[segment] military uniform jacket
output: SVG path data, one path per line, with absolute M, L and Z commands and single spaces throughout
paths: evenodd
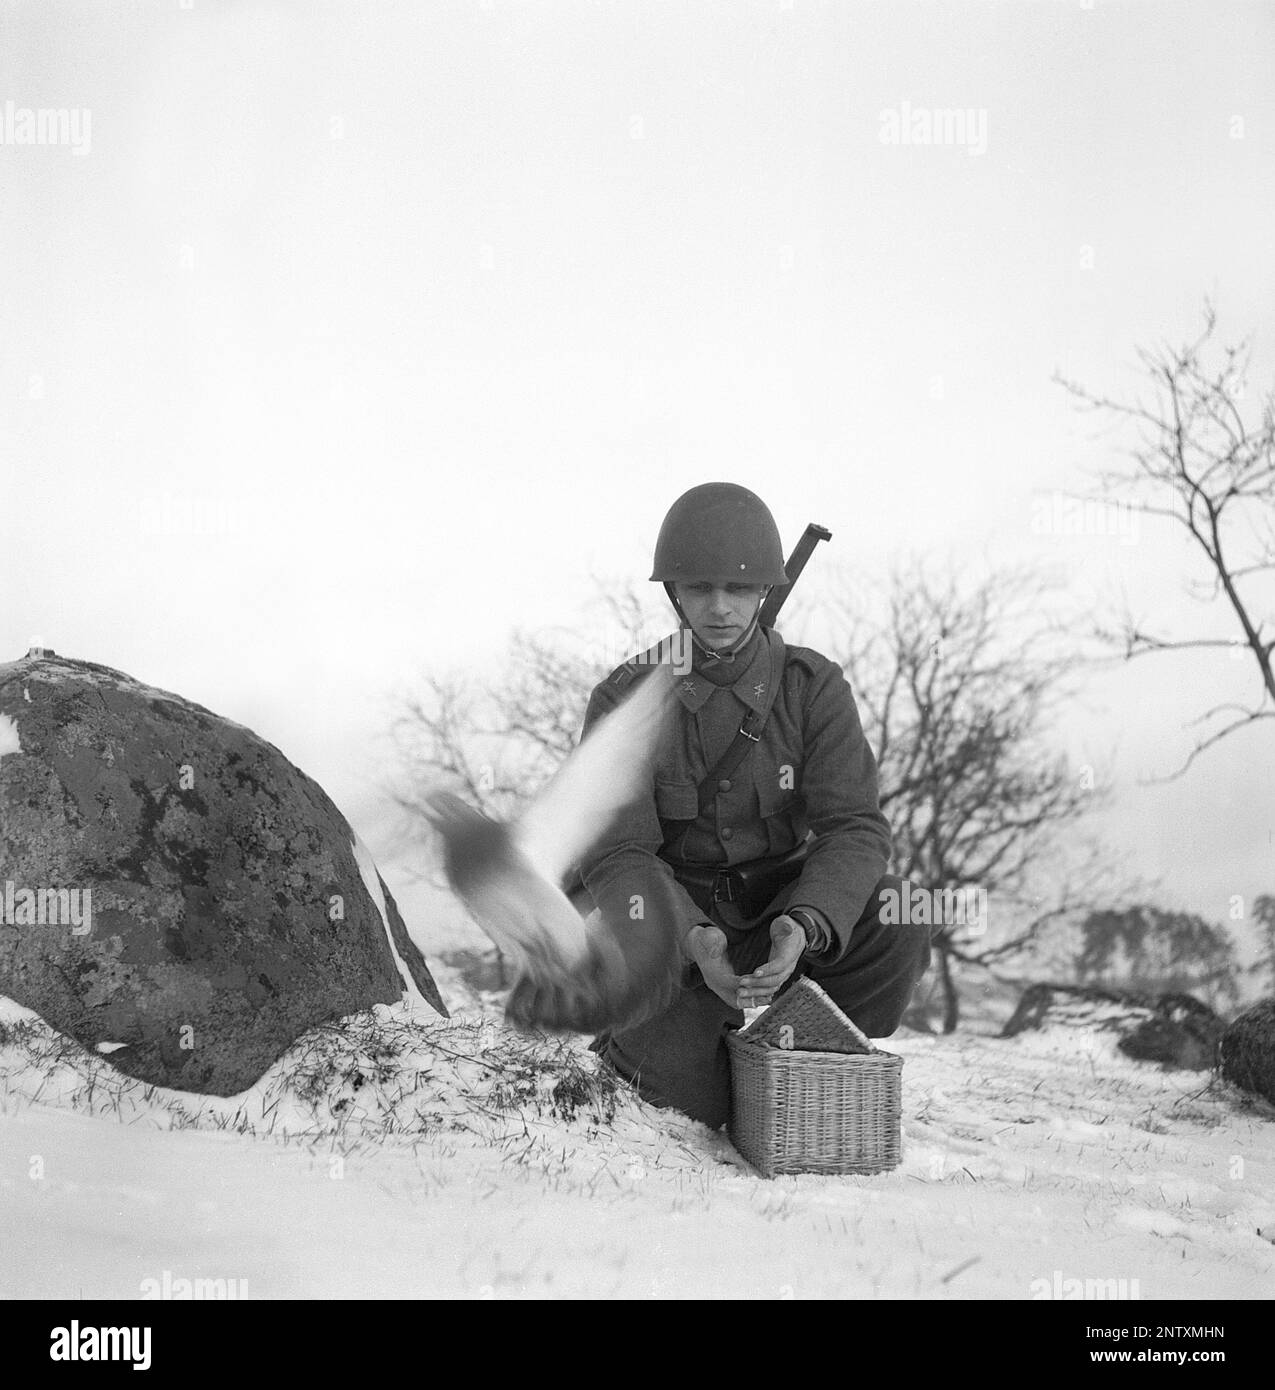
M 718 685 L 698 668 L 674 680 L 678 705 L 653 760 L 649 792 L 630 804 L 581 864 L 581 875 L 593 899 L 611 920 L 623 920 L 654 874 L 667 877 L 682 914 L 678 940 L 706 916 L 674 880 L 674 865 L 722 866 L 785 855 L 814 833 L 800 877 L 788 886 L 777 905 L 814 907 L 825 914 L 841 951 L 886 869 L 892 846 L 889 824 L 879 808 L 876 760 L 866 740 L 851 690 L 838 664 L 806 647 L 788 647 L 773 630 L 762 629 L 736 660 L 744 665 L 729 685 Z M 707 814 L 699 814 L 698 787 L 734 738 L 747 709 L 763 710 L 769 694 L 774 699 L 760 737 L 729 779 L 719 782 Z M 586 711 L 583 736 L 654 669 L 657 652 L 671 650 L 667 640 L 617 669 L 593 690 Z

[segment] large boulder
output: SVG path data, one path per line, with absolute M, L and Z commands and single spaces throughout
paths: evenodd
M 1039 984 L 1028 987 L 1001 1035 L 1010 1038 L 1026 1030 L 1062 1026 L 1114 1033 L 1118 1049 L 1132 1058 L 1155 1062 L 1174 1069 L 1208 1070 L 1215 1064 L 1218 1042 L 1225 1025 L 1209 1007 L 1190 995 L 1180 993 L 1144 994 L 1091 987 Z
M 0 993 L 41 1014 L 51 1025 L 105 1054 L 123 1072 L 151 1083 L 224 1096 L 245 1090 L 308 1028 L 406 995 L 447 1015 L 435 984 L 369 854 L 321 787 L 250 730 L 109 668 L 36 650 L 0 669 Z
M 1275 1104 L 1275 998 L 1260 1001 L 1234 1019 L 1224 1032 L 1219 1049 L 1222 1075 L 1235 1084 Z

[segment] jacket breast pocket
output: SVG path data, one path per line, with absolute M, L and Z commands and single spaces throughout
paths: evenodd
M 804 799 L 795 787 L 783 785 L 786 779 L 763 778 L 757 786 L 759 807 L 768 843 L 767 855 L 772 856 L 786 854 L 803 841 L 806 835 Z
M 696 785 L 689 781 L 655 780 L 655 801 L 657 814 L 662 824 L 668 822 L 689 822 L 698 818 L 698 798 Z

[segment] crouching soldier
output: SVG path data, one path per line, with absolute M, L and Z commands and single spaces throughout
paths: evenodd
M 758 625 L 759 610 L 771 587 L 787 583 L 778 529 L 765 503 L 742 486 L 712 482 L 692 489 L 672 505 L 657 539 L 652 580 L 663 582 L 693 652 L 690 670 L 676 678 L 674 723 L 658 754 L 650 794 L 631 805 L 581 866 L 585 887 L 610 919 L 624 921 L 656 875 L 672 881 L 686 966 L 682 987 L 668 1008 L 637 1027 L 596 1038 L 592 1046 L 648 1100 L 717 1127 L 729 1119 L 730 1074 L 725 1034 L 743 1024 L 743 1008 L 768 1004 L 801 974 L 817 982 L 871 1038 L 893 1033 L 930 958 L 929 927 L 881 923 L 881 893 L 902 888 L 900 879 L 885 873 L 891 850 L 891 829 L 878 804 L 877 768 L 841 667 L 812 649 L 786 645 L 775 630 Z M 594 689 L 585 715 L 584 734 L 654 668 L 655 650 L 633 658 Z

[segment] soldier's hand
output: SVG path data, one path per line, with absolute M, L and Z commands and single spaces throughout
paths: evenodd
M 738 992 L 741 981 L 731 967 L 726 954 L 727 941 L 724 933 L 717 927 L 705 923 L 693 928 L 686 938 L 687 949 L 708 987 L 732 1008 L 739 1008 Z
M 805 931 L 791 916 L 781 915 L 772 922 L 770 929 L 772 947 L 769 959 L 765 964 L 740 980 L 738 994 L 740 1008 L 770 1005 L 777 991 L 791 975 L 801 958 L 807 944 Z

